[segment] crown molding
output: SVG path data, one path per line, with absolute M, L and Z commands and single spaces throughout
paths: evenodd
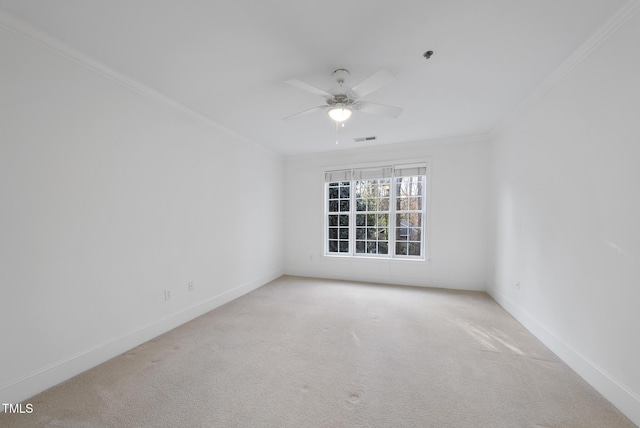
M 220 131 L 230 136 L 259 147 L 265 150 L 272 151 L 240 134 L 201 114 L 185 106 L 172 98 L 145 85 L 95 60 L 58 40 L 29 24 L 4 11 L 0 10 L 0 28 L 7 30 L 64 58 L 145 97 L 197 122 Z
M 505 129 L 526 112 L 542 98 L 556 85 L 562 80 L 577 66 L 586 58 L 592 54 L 595 50 L 620 28 L 640 10 L 640 0 L 630 0 L 623 6 L 601 27 L 590 37 L 575 51 L 552 73 L 520 104 L 497 125 L 491 130 L 490 135 L 494 138 L 501 134 Z

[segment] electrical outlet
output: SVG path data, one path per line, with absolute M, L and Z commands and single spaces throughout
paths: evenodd
M 194 291 L 195 285 L 194 281 L 190 281 L 189 283 L 188 281 L 188 291 L 190 292 Z
M 519 281 L 516 283 L 516 287 L 519 291 L 521 287 L 521 283 Z
M 164 292 L 165 300 L 170 300 L 171 298 L 171 291 L 169 290 L 165 290 Z

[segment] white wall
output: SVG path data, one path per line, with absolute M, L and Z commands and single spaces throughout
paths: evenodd
M 495 256 L 489 290 L 492 296 L 636 423 L 640 424 L 640 56 L 640 16 L 636 15 L 608 38 L 558 83 L 498 136 L 493 147 L 493 193 L 495 221 Z
M 282 275 L 283 211 L 283 158 L 149 97 L 18 34 L 0 26 L 0 254 L 0 325 L 3 329 L 0 356 L 0 403 L 18 402 L 46 388 Z M 164 301 L 164 289 L 172 290 L 172 300 Z M 195 281 L 195 291 L 187 292 L 188 281 Z
M 285 158 L 285 273 L 294 275 L 434 287 L 485 290 L 487 254 L 487 221 L 489 178 L 488 166 L 489 156 L 489 144 L 486 138 L 478 137 L 373 147 L 369 149 L 346 150 L 324 154 Z M 431 161 L 430 206 L 430 228 L 428 234 L 430 261 L 412 261 L 327 257 L 323 256 L 323 205 L 324 185 L 323 168 L 336 166 L 412 159 L 429 157 Z

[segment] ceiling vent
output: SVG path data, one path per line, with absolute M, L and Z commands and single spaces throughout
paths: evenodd
M 375 136 L 370 136 L 368 137 L 360 137 L 354 138 L 354 141 L 357 142 L 374 141 L 378 138 Z

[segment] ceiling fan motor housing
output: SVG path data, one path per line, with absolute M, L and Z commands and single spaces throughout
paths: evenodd
M 357 99 L 348 92 L 347 93 L 337 94 L 330 98 L 326 98 L 327 105 L 332 106 L 350 106 L 354 104 Z

